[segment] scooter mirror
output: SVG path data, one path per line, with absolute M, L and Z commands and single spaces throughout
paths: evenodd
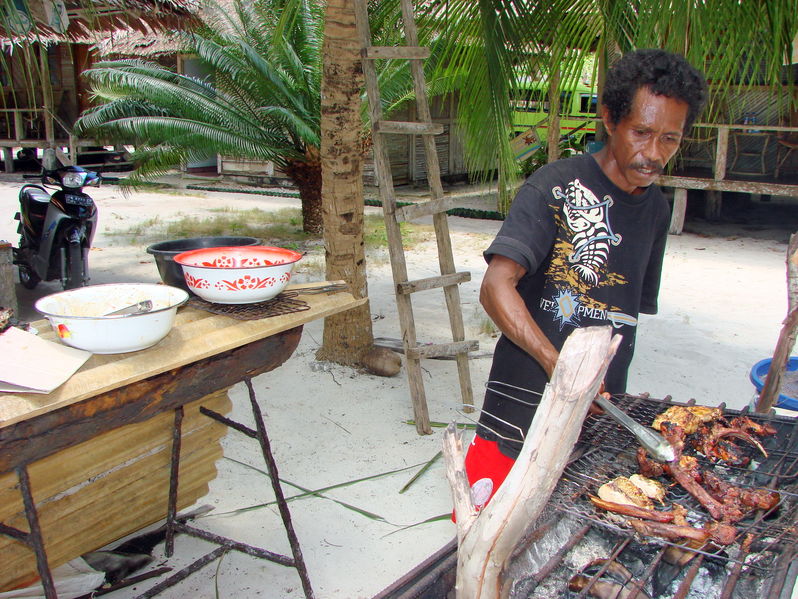
M 55 170 L 61 166 L 56 156 L 55 150 L 51 148 L 44 149 L 43 156 L 42 165 L 45 170 Z

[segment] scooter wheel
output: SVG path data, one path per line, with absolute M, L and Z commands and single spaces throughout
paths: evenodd
M 20 282 L 24 288 L 31 290 L 35 289 L 38 284 L 41 280 L 40 278 L 33 270 L 26 266 L 20 264 L 19 269 L 19 276 Z
M 66 290 L 78 288 L 86 285 L 83 252 L 82 248 L 80 244 L 70 244 L 67 255 L 67 280 L 63 282 L 63 288 Z

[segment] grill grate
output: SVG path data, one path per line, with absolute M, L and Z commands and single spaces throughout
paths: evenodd
M 725 480 L 739 487 L 773 488 L 781 494 L 781 503 L 771 514 L 755 512 L 736 524 L 738 545 L 749 532 L 755 537 L 754 548 L 759 555 L 748 560 L 747 565 L 753 567 L 771 567 L 761 563 L 772 550 L 779 554 L 785 544 L 792 546 L 798 543 L 798 467 L 798 419 L 725 410 L 723 415 L 729 418 L 743 414 L 758 422 L 767 422 L 777 430 L 777 435 L 760 439 L 768 452 L 766 459 L 755 448 L 739 443 L 752 459 L 751 464 L 746 468 L 715 464 L 696 453 L 700 468 L 713 471 Z M 635 455 L 639 445 L 633 435 L 618 425 L 607 416 L 591 416 L 586 421 L 574 456 L 551 498 L 551 504 L 563 512 L 572 514 L 583 521 L 588 520 L 621 536 L 633 537 L 634 531 L 615 521 L 613 516 L 595 508 L 586 496 L 597 494 L 598 487 L 617 476 L 629 476 L 639 470 Z M 657 415 L 675 403 L 669 401 L 637 396 L 619 396 L 614 398 L 615 404 L 637 421 L 648 426 Z M 709 518 L 702 506 L 677 484 L 668 488 L 666 503 L 678 503 L 688 509 L 688 521 L 699 526 Z M 737 549 L 706 554 L 733 562 Z M 644 542 L 665 545 L 672 544 L 662 538 L 645 537 Z
M 268 301 L 249 304 L 222 304 L 212 303 L 197 297 L 191 298 L 188 303 L 191 307 L 217 314 L 224 315 L 241 320 L 255 320 L 309 310 L 309 305 L 304 301 L 297 298 L 298 293 L 294 291 L 282 293 Z

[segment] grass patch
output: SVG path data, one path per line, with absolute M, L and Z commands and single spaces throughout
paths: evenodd
M 257 237 L 268 243 L 275 240 L 297 242 L 307 241 L 310 236 L 302 231 L 301 210 L 289 208 L 274 211 L 265 211 L 257 208 L 246 210 L 221 210 L 208 217 L 187 216 L 167 224 L 164 233 L 170 239 L 187 237 L 228 235 Z
M 259 238 L 267 245 L 273 245 L 298 250 L 307 250 L 309 246 L 320 245 L 322 240 L 303 232 L 301 210 L 297 208 L 288 208 L 266 211 L 258 208 L 243 210 L 224 208 L 210 210 L 208 216 L 201 217 L 186 215 L 169 222 L 163 222 L 157 215 L 120 233 L 134 243 L 207 236 L 247 236 Z M 364 216 L 363 232 L 365 247 L 369 250 L 388 246 L 387 237 L 382 216 L 373 214 Z M 405 250 L 430 239 L 433 232 L 430 226 L 401 222 L 400 227 Z

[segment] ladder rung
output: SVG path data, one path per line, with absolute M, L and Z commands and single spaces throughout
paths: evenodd
M 430 50 L 428 47 L 408 46 L 389 47 L 382 46 L 373 46 L 362 49 L 361 53 L 363 58 L 371 60 L 384 59 L 425 59 L 430 57 Z
M 471 280 L 471 273 L 466 271 L 409 281 L 397 284 L 397 292 L 401 294 L 407 294 L 454 285 L 467 282 Z
M 456 206 L 458 202 L 457 198 L 447 197 L 415 203 L 397 208 L 395 214 L 398 221 L 403 222 L 444 212 Z
M 406 354 L 409 359 L 431 358 L 447 356 L 453 356 L 462 353 L 479 350 L 479 343 L 475 340 L 462 341 L 443 344 L 422 345 L 415 348 L 408 348 Z
M 373 128 L 374 133 L 385 133 L 420 135 L 426 134 L 437 135 L 444 133 L 444 125 L 437 123 L 409 122 L 398 121 L 378 121 Z

